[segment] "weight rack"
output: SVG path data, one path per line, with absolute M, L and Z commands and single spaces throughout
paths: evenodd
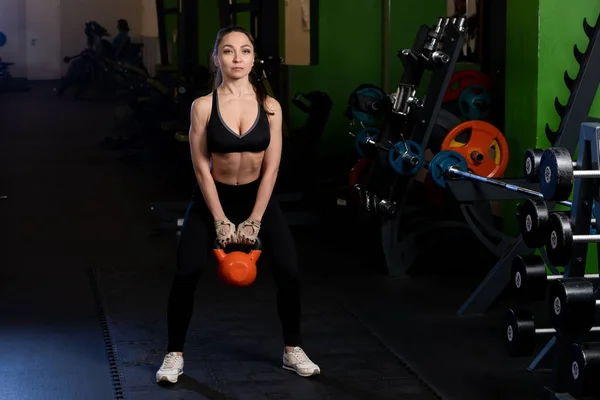
M 552 363 L 553 385 L 544 388 L 543 399 L 575 400 L 565 379 L 563 374 L 574 374 L 571 365 L 565 365 L 562 356 L 572 343 L 577 343 L 580 335 L 573 335 L 566 333 L 556 333 L 535 357 L 528 367 L 529 372 L 535 370 L 541 362 L 548 357 L 552 357 Z M 593 207 L 600 207 L 600 180 L 592 178 L 580 178 L 574 177 L 574 193 L 570 216 L 573 235 L 589 235 Z M 600 170 L 600 122 L 587 122 L 580 125 L 580 133 L 578 155 L 575 170 Z M 570 256 L 570 261 L 565 265 L 564 278 L 575 277 L 584 277 L 587 257 L 588 243 L 574 242 Z M 600 243 L 596 243 L 597 248 L 600 252 Z M 546 301 L 552 301 L 551 297 Z
M 397 55 L 404 67 L 396 92 L 390 96 L 392 103 L 386 115 L 386 119 L 381 131 L 381 143 L 396 143 L 404 137 L 416 142 L 424 149 L 428 147 L 433 129 L 439 117 L 444 95 L 448 86 L 464 43 L 464 28 L 465 20 L 439 17 L 436 25 L 432 26 L 422 25 L 417 32 L 412 48 L 400 51 Z M 393 219 L 383 218 L 381 222 L 381 238 L 384 249 L 388 273 L 391 277 L 400 275 L 411 267 L 413 255 L 407 249 L 415 250 L 413 245 L 420 233 L 399 240 L 397 236 L 397 227 L 403 214 L 411 211 L 404 206 L 413 181 L 400 176 L 391 170 L 387 158 L 387 153 L 379 152 L 372 166 L 367 190 L 388 201 L 396 195 L 398 187 L 406 187 L 396 209 L 403 211 L 396 213 Z M 425 71 L 433 71 L 422 102 L 415 97 Z M 465 226 L 460 221 L 449 221 L 441 224 L 453 226 Z
M 584 19 L 584 30 L 590 41 L 585 53 L 574 51 L 575 56 L 580 65 L 580 69 L 575 80 L 565 77 L 565 81 L 571 92 L 567 106 L 556 107 L 561 119 L 558 131 L 554 134 L 548 134 L 556 139 L 552 142 L 554 147 L 564 147 L 574 154 L 580 135 L 578 128 L 583 123 L 592 119 L 587 117 L 600 82 L 600 14 L 594 28 L 590 27 Z M 512 261 L 516 256 L 530 254 L 531 250 L 524 244 L 521 236 L 514 238 L 505 239 L 506 250 L 495 265 L 457 312 L 459 316 L 470 314 L 484 314 L 508 284 L 510 279 L 510 272 Z M 454 195 L 461 198 L 465 202 L 487 200 L 502 200 L 515 199 L 514 195 L 507 191 L 502 195 L 497 189 L 475 181 L 459 180 L 448 180 L 448 187 Z M 517 180 L 519 185 L 539 190 L 522 180 Z M 475 196 L 467 197 L 464 193 L 470 193 Z M 494 192 L 494 197 L 490 196 Z

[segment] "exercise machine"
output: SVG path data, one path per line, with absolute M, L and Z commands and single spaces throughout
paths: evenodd
M 4 62 L 0 57 L 0 93 L 7 92 L 26 92 L 30 91 L 30 87 L 29 82 L 26 78 L 21 78 L 13 77 L 10 71 L 10 67 L 15 64 L 11 62 Z M 0 31 L 0 48 L 6 45 L 8 38 L 4 33 Z

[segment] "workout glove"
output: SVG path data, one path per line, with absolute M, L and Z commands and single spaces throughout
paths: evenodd
M 236 228 L 234 224 L 226 218 L 223 220 L 215 221 L 215 225 L 217 240 L 220 246 L 224 247 L 236 241 Z
M 239 225 L 236 232 L 238 243 L 245 244 L 253 244 L 255 243 L 259 233 L 261 224 L 249 218 Z

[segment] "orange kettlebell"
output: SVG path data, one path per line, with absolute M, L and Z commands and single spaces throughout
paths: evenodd
M 229 285 L 244 287 L 251 285 L 255 281 L 257 274 L 257 269 L 256 264 L 261 254 L 261 241 L 257 238 L 253 249 L 248 253 L 240 251 L 233 251 L 229 253 L 225 253 L 223 249 L 219 246 L 218 242 L 215 242 L 215 248 L 213 251 L 218 261 L 218 275 L 223 282 Z

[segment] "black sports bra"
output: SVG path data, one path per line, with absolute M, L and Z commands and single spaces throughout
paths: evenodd
M 213 93 L 211 114 L 207 126 L 207 145 L 209 153 L 227 153 L 250 152 L 261 152 L 266 150 L 270 143 L 270 127 L 267 115 L 262 106 L 258 105 L 259 112 L 255 121 L 248 131 L 240 135 L 228 127 L 222 119 L 219 108 L 217 89 Z

